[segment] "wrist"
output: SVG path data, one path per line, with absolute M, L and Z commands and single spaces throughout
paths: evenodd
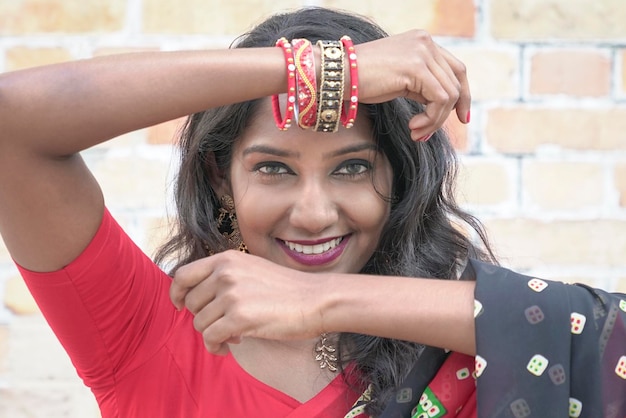
M 316 287 L 315 291 L 316 299 L 315 308 L 318 313 L 320 320 L 321 332 L 331 333 L 338 332 L 349 332 L 360 333 L 364 330 L 357 325 L 363 314 L 362 309 L 364 305 L 362 297 L 363 286 L 368 286 L 360 279 L 364 277 L 367 282 L 367 276 L 352 274 L 330 273 L 324 273 L 320 274 L 314 274 L 313 280 Z

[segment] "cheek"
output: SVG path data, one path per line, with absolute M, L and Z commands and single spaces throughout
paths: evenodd
M 270 194 L 266 191 L 258 190 L 258 188 L 252 187 L 246 189 L 244 193 L 238 193 L 234 190 L 237 214 L 240 231 L 246 240 L 254 239 L 254 236 L 267 235 L 280 221 L 284 216 L 284 203 L 279 194 Z
M 362 220 L 364 224 L 369 224 L 371 231 L 377 235 L 375 241 L 377 242 L 380 234 L 389 217 L 390 205 L 385 201 L 378 195 L 376 195 L 376 204 L 369 204 L 368 209 L 363 211 L 364 215 L 368 217 Z
M 371 183 L 370 185 L 359 190 L 346 191 L 343 195 L 343 207 L 346 212 L 350 214 L 350 218 L 358 225 L 358 229 L 368 233 L 379 234 L 387 220 L 389 216 L 390 205 L 384 198 L 388 197 L 390 191 L 388 187 L 382 188 L 374 188 Z

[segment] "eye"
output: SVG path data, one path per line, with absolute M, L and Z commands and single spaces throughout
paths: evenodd
M 257 164 L 254 168 L 254 170 L 262 174 L 267 175 L 279 175 L 288 174 L 291 172 L 284 164 L 276 162 L 265 162 Z
M 355 176 L 366 173 L 372 168 L 372 164 L 368 161 L 364 160 L 350 160 L 345 162 L 340 166 L 339 166 L 335 172 L 335 174 L 346 175 L 351 176 Z

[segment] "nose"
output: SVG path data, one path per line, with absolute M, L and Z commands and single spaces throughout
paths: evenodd
M 294 193 L 294 201 L 289 216 L 291 225 L 312 235 L 319 234 L 338 222 L 339 218 L 339 211 L 335 199 L 328 186 L 316 181 L 311 181 L 300 185 Z

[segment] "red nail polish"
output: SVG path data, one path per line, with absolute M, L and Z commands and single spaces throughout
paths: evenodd
M 470 113 L 472 112 L 468 111 L 466 117 L 466 123 L 469 123 L 471 118 L 471 114 Z

